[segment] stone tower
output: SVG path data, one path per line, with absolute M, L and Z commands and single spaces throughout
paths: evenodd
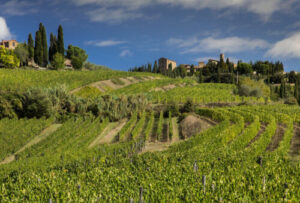
M 220 59 L 224 60 L 222 61 L 225 62 L 225 56 L 222 52 L 220 55 Z

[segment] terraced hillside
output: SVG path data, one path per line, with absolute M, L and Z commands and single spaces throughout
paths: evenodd
M 113 96 L 144 94 L 152 104 L 140 112 L 134 112 L 127 118 L 112 122 L 106 117 L 95 117 L 91 115 L 69 117 L 64 122 L 53 119 L 29 120 L 0 120 L 0 129 L 3 146 L 0 151 L 2 161 L 13 155 L 12 160 L 3 163 L 0 167 L 0 201 L 55 202 L 156 202 L 265 202 L 298 202 L 300 198 L 300 150 L 299 145 L 300 107 L 269 103 L 264 99 L 238 97 L 232 93 L 234 86 L 217 84 L 198 84 L 190 80 L 181 80 L 161 79 L 153 81 L 143 81 L 105 92 Z M 53 125 L 58 126 L 45 136 L 44 131 Z M 11 131 L 6 130 L 14 123 L 21 126 Z M 194 102 L 192 107 L 185 102 L 190 99 Z M 8 143 L 16 143 L 13 147 Z

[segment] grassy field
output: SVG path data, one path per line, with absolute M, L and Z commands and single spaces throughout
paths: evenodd
M 112 78 L 135 77 L 130 73 L 121 72 L 116 75 L 111 72 L 71 72 L 51 72 L 49 78 L 39 84 L 38 79 L 47 72 L 30 72 L 29 82 L 21 74 L 29 74 L 28 72 L 17 72 L 24 82 L 25 87 L 49 87 L 48 81 L 61 84 L 67 83 L 70 90 L 101 80 L 111 79 L 117 88 L 100 93 L 121 98 L 125 95 L 145 95 L 150 103 L 142 112 L 133 112 L 130 117 L 112 122 L 104 117 L 95 117 L 90 115 L 69 117 L 63 121 L 58 121 L 53 118 L 47 119 L 0 119 L 0 146 L 0 162 L 13 155 L 13 159 L 8 163 L 0 163 L 0 202 L 126 202 L 131 200 L 149 202 L 300 202 L 300 150 L 300 107 L 273 103 L 253 97 L 240 97 L 233 94 L 234 85 L 220 84 L 200 84 L 190 79 L 172 79 L 162 78 L 155 80 L 144 80 L 145 75 L 138 75 L 139 82 L 130 84 L 125 81 Z M 59 123 L 59 127 L 45 137 L 43 130 Z M 85 98 L 97 96 L 98 92 L 81 90 Z M 22 83 L 15 80 L 10 83 L 1 82 L 11 88 L 16 88 Z M 194 134 L 188 131 L 183 134 L 183 129 L 192 129 L 196 125 L 201 128 Z M 194 104 L 193 108 L 182 105 L 190 98 Z M 184 126 L 184 120 L 192 117 L 190 125 Z M 41 137 L 44 138 L 32 145 L 27 144 Z M 13 76 L 11 70 L 6 70 L 1 73 L 10 72 L 8 78 Z M 176 103 L 169 106 L 170 101 Z M 96 86 L 100 90 L 103 86 Z M 79 73 L 85 75 L 80 77 Z

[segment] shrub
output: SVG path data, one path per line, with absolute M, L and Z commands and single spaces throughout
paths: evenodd
M 83 61 L 78 57 L 74 57 L 76 56 L 72 57 L 72 60 L 71 58 L 73 68 L 77 70 L 81 70 L 83 66 Z
M 0 119 L 5 118 L 5 117 L 12 118 L 16 117 L 16 115 L 12 106 L 6 99 L 0 96 Z
M 24 105 L 23 103 L 24 109 L 24 116 L 28 118 L 34 118 L 32 117 L 40 118 L 45 116 L 46 117 L 50 117 L 52 113 L 52 104 L 47 94 L 46 94 L 40 90 L 36 89 L 37 90 L 30 90 L 25 93 L 24 98 Z
M 182 113 L 193 112 L 194 112 L 195 107 L 194 106 L 193 101 L 190 99 L 188 99 L 184 105 L 181 110 Z
M 298 103 L 296 99 L 297 98 L 292 97 L 288 97 L 290 98 L 285 99 L 284 104 L 291 105 L 297 105 Z
M 52 65 L 54 69 L 59 70 L 57 69 L 62 69 L 64 68 L 64 64 L 65 60 L 63 55 L 59 53 L 57 53 L 53 56 L 53 60 L 51 61 L 51 65 Z

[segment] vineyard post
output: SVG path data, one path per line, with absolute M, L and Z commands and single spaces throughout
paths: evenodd
M 134 199 L 132 198 L 130 198 L 129 203 L 134 203 Z
M 205 193 L 206 180 L 206 176 L 204 176 L 206 175 L 202 176 L 202 181 L 204 193 Z
M 198 170 L 198 166 L 196 162 L 194 162 L 194 167 L 193 165 L 194 172 L 197 172 Z
M 265 176 L 264 175 L 263 182 L 263 192 L 265 192 L 266 182 Z
M 143 203 L 143 187 L 140 187 L 140 196 L 139 203 Z

